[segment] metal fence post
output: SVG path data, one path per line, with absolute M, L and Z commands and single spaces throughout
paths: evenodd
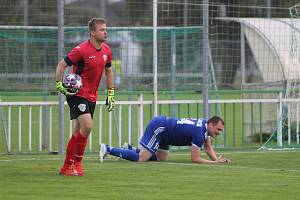
M 63 59 L 64 47 L 64 5 L 64 1 L 57 0 L 58 14 L 58 42 L 58 62 L 62 57 Z M 60 92 L 58 95 L 59 101 L 58 99 L 59 106 L 59 110 L 58 114 L 59 126 L 58 131 L 59 137 L 58 135 L 59 140 L 58 153 L 62 154 L 64 151 L 64 97 Z
M 278 123 L 277 130 L 277 145 L 278 147 L 282 147 L 283 143 L 282 145 L 282 113 L 283 115 L 282 110 L 282 92 L 280 92 L 279 95 L 279 102 L 278 106 L 277 119 L 278 119 L 277 122 L 278 120 L 277 125 Z
M 209 96 L 208 97 L 209 77 L 209 52 L 208 54 L 209 48 L 209 4 L 209 0 L 204 0 L 203 3 L 203 11 L 202 15 L 203 25 L 203 79 L 202 83 L 203 85 L 202 89 L 203 101 L 203 106 L 204 118 L 208 119 L 209 117 L 209 106 L 208 102 Z
M 138 136 L 139 134 L 138 140 L 138 144 L 140 139 L 143 135 L 143 94 L 139 94 L 138 101 L 139 101 L 138 108 Z

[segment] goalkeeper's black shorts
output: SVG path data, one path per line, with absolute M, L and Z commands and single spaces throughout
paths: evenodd
M 86 113 L 90 113 L 92 118 L 93 118 L 94 110 L 95 110 L 96 102 L 92 102 L 87 100 L 87 99 L 81 97 L 75 96 L 66 96 L 67 101 L 70 109 L 70 120 L 75 119 L 79 118 L 77 117 L 79 116 Z

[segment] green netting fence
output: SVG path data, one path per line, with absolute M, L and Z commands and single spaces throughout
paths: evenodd
M 26 92 L 42 92 L 47 93 L 55 91 L 54 82 L 55 69 L 58 61 L 57 54 L 57 27 L 16 27 L 0 26 L 0 81 L 2 85 L 1 92 L 13 91 Z M 159 90 L 164 91 L 168 91 L 201 90 L 202 76 L 202 27 L 165 27 L 163 28 L 158 28 L 158 82 Z M 115 73 L 115 80 L 119 91 L 136 91 L 141 90 L 148 91 L 152 91 L 153 72 L 153 51 L 152 46 L 153 40 L 153 34 L 152 27 L 141 27 L 135 28 L 125 27 L 110 27 L 108 42 L 112 49 L 114 59 L 113 62 Z M 65 53 L 81 42 L 89 38 L 86 27 L 65 27 L 64 32 L 64 37 Z M 101 87 L 105 87 L 103 83 Z

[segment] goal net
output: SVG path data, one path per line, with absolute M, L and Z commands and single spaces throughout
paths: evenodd
M 299 69 L 300 59 L 300 48 L 299 44 L 300 40 L 300 4 L 297 4 L 289 8 L 290 19 L 287 21 L 290 25 L 290 35 L 289 33 L 290 46 L 288 52 L 288 64 L 289 68 L 286 72 L 286 87 L 285 92 L 282 97 L 279 98 L 278 111 L 277 127 L 273 130 L 272 134 L 268 140 L 260 149 L 283 149 L 298 148 L 300 147 L 299 142 L 300 112 L 299 108 L 300 106 L 300 100 L 299 102 L 300 95 L 299 90 L 300 84 L 300 73 Z

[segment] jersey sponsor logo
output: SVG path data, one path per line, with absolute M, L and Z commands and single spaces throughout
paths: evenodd
M 107 59 L 107 55 L 105 53 L 103 56 L 103 59 L 106 63 Z
M 86 105 L 84 104 L 79 104 L 78 107 L 81 112 L 84 112 L 86 109 Z
M 90 59 L 96 58 L 96 56 L 89 56 L 89 60 Z

